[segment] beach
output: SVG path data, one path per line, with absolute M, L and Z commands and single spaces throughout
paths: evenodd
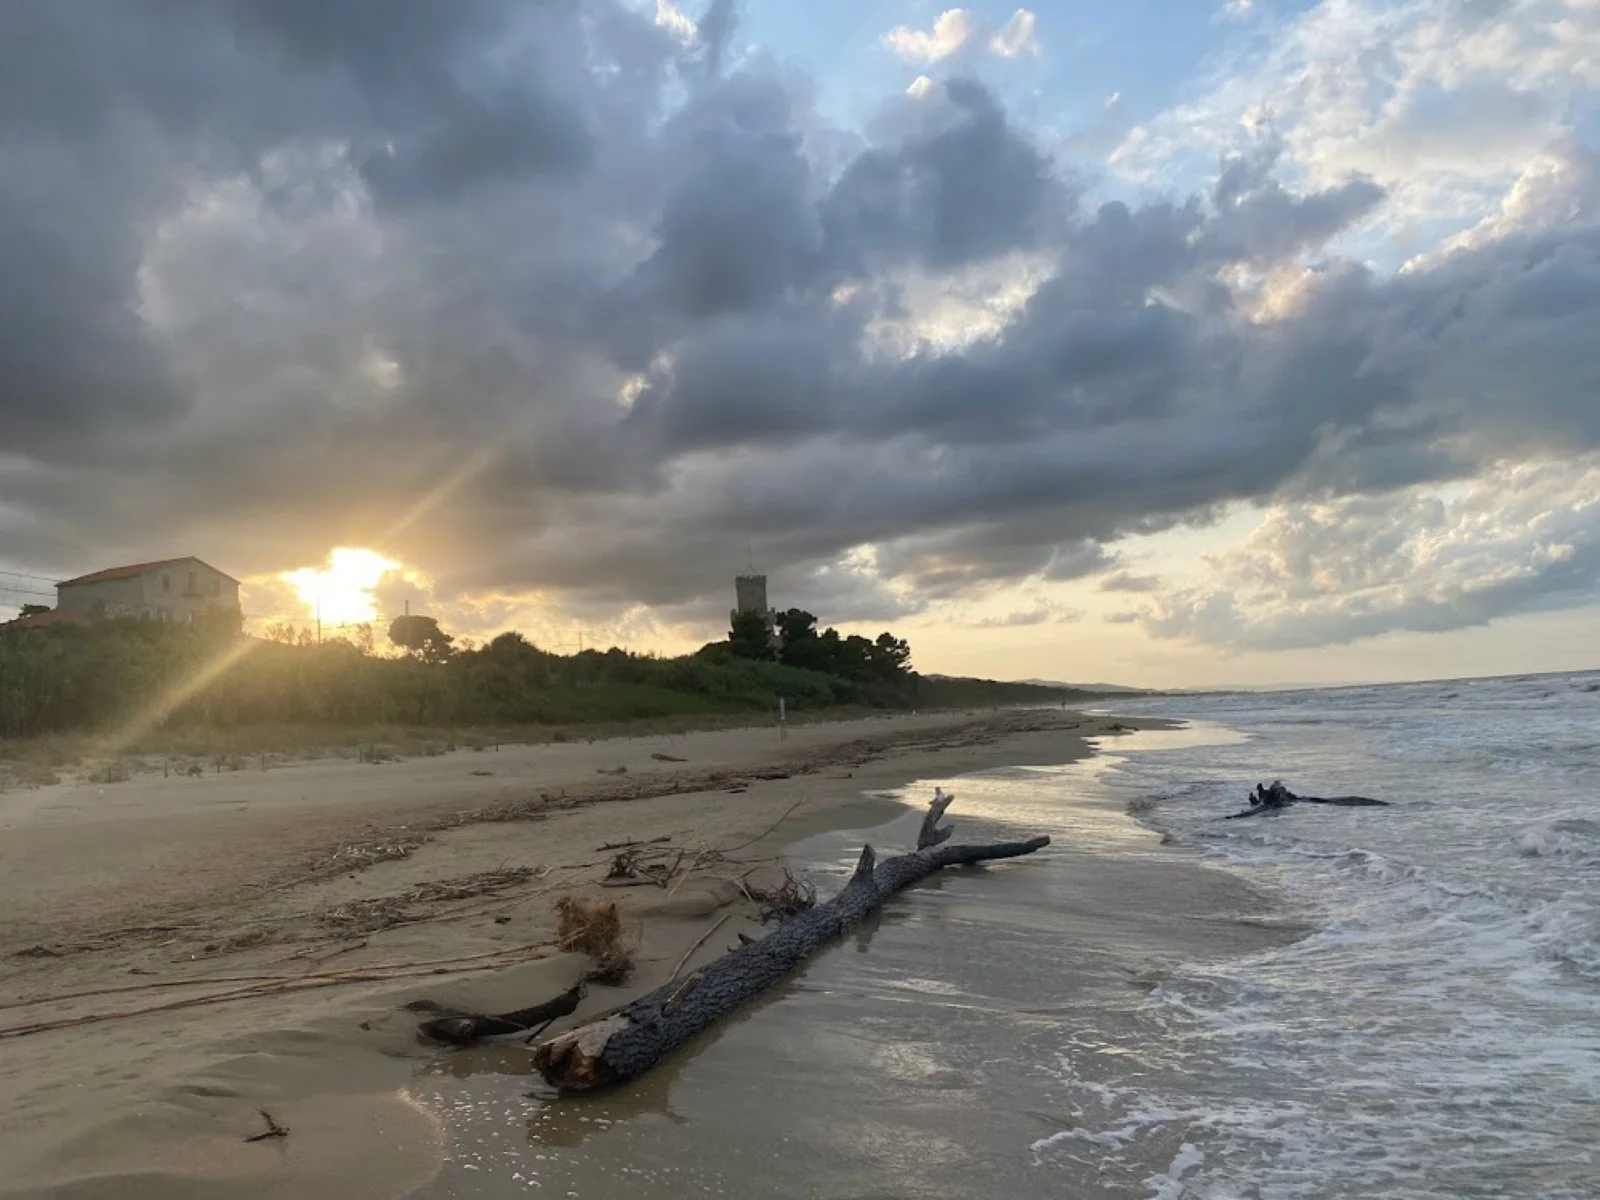
M 560 994 L 590 970 L 588 958 L 552 947 L 553 900 L 571 892 L 620 901 L 638 964 L 624 986 L 592 986 L 570 1023 L 659 983 L 715 923 L 721 925 L 686 965 L 691 967 L 764 930 L 735 879 L 743 871 L 774 871 L 785 848 L 805 847 L 797 860 L 817 864 L 815 838 L 886 826 L 907 811 L 902 789 L 993 768 L 1072 763 L 1130 724 L 1050 710 L 980 714 L 922 714 L 778 729 L 766 728 L 466 751 L 401 762 L 316 761 L 263 771 L 60 786 L 0 794 L 0 944 L 6 1049 L 0 1060 L 0 1194 L 22 1196 L 403 1196 L 440 1179 L 457 1137 L 439 1106 L 415 1089 L 418 1074 L 471 1062 L 419 1044 L 406 1001 L 423 998 L 484 1012 L 522 1007 Z M 598 848 L 625 840 L 677 847 L 705 864 L 664 887 L 598 888 L 614 855 Z M 1123 875 L 1084 884 L 1084 895 L 1161 879 L 1155 891 L 1171 895 L 1173 872 L 1123 866 Z M 287 1137 L 245 1142 L 266 1127 L 262 1109 L 291 1130 Z M 958 807 L 951 815 L 969 835 L 984 815 Z

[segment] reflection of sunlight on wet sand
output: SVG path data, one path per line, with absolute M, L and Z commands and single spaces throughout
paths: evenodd
M 1250 740 L 1248 735 L 1231 727 L 1205 720 L 1186 718 L 1181 724 L 1166 728 L 1137 729 L 1131 733 L 1108 738 L 1092 738 L 1091 742 L 1102 752 L 1093 761 L 1104 762 L 1118 750 L 1145 752 L 1188 749 L 1203 746 L 1220 746 L 1240 744 Z
M 1136 730 L 1129 733 L 1089 738 L 1094 754 L 1064 764 L 1009 767 L 962 776 L 918 781 L 898 794 L 909 814 L 874 835 L 888 845 L 913 840 L 921 810 L 936 783 L 957 794 L 949 818 L 957 825 L 956 840 L 983 840 L 980 831 L 961 828 L 961 820 L 1001 822 L 1127 851 L 1152 847 L 1159 841 L 1150 831 L 1127 818 L 1125 796 L 1111 794 L 1099 781 L 1104 772 L 1124 761 L 1125 753 L 1188 749 L 1196 746 L 1237 744 L 1248 739 L 1230 728 L 1195 720 L 1180 727 Z

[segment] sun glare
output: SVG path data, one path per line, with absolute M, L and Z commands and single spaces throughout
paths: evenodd
M 373 590 L 387 573 L 400 569 L 400 564 L 368 549 L 340 547 L 331 550 L 325 568 L 302 568 L 285 573 L 280 577 L 295 589 L 309 616 L 320 619 L 326 625 L 355 624 L 373 621 L 379 616 Z

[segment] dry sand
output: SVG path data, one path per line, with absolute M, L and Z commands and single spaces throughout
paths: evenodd
M 574 1021 L 661 981 L 714 921 L 729 916 L 692 961 L 720 954 L 740 930 L 760 930 L 736 879 L 770 880 L 781 846 L 828 828 L 871 825 L 898 810 L 869 792 L 999 764 L 1064 763 L 1087 753 L 1085 737 L 1109 732 L 1110 720 L 1039 712 L 897 716 L 778 731 L 766 728 L 499 749 L 377 765 L 324 760 L 257 772 L 43 788 L 0 796 L 0 1196 L 78 1197 L 395 1197 L 427 1182 L 439 1164 L 443 1132 L 404 1089 L 427 1050 L 400 1004 L 420 996 L 485 1012 L 520 1007 L 552 997 L 584 976 L 590 960 L 552 947 L 553 900 L 573 890 L 623 902 L 639 965 L 625 987 L 592 986 Z M 659 838 L 699 868 L 662 887 L 599 888 L 614 856 L 602 844 Z M 265 1127 L 261 1108 L 291 1128 L 288 1138 L 244 1142 Z

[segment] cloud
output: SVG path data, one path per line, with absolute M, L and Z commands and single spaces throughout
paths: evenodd
M 1237 649 L 1284 649 L 1342 643 L 1399 630 L 1434 632 L 1482 625 L 1502 617 L 1592 601 L 1600 594 L 1600 455 L 1579 460 L 1497 467 L 1452 497 L 1419 487 L 1388 495 L 1275 506 L 1244 545 L 1217 558 L 1215 578 L 1204 586 L 1165 594 L 1138 617 L 1154 636 L 1187 638 Z
M 1593 221 L 1600 215 L 1600 154 L 1571 134 L 1561 136 L 1530 159 L 1496 206 L 1472 227 L 1444 241 L 1435 253 L 1422 255 L 1410 266 L 1420 265 L 1442 253 L 1482 246 L 1524 230 L 1557 227 Z
M 1040 51 L 1036 36 L 1036 13 L 1021 7 L 998 29 L 988 29 L 980 19 L 968 9 L 953 8 L 940 12 L 928 30 L 920 30 L 904 25 L 897 26 L 884 35 L 880 43 L 905 62 L 919 66 L 927 66 L 965 57 L 969 51 L 986 51 L 995 56 L 1009 59 L 1038 55 Z
M 1083 619 L 1084 615 L 1082 610 L 1041 600 L 1028 608 L 1014 611 L 998 616 L 981 618 L 972 622 L 970 627 L 984 629 L 1001 629 L 1031 627 L 1046 624 L 1061 624 L 1074 623 Z
M 1140 593 L 1156 591 L 1162 584 L 1160 578 L 1155 576 L 1139 575 L 1125 571 L 1116 571 L 1102 578 L 1099 584 L 1099 590 L 1103 592 L 1128 593 Z
M 1233 504 L 1324 506 L 1487 478 L 1516 465 L 1574 459 L 1599 451 L 1600 236 L 1588 142 L 1566 133 L 1476 210 L 1475 234 L 1388 274 L 1329 250 L 1394 202 L 1383 172 L 1303 171 L 1296 135 L 1220 154 L 1206 186 L 1138 202 L 1087 203 L 1077 179 L 982 85 L 958 74 L 917 97 L 894 96 L 862 130 L 839 130 L 818 111 L 811 81 L 736 40 L 732 4 L 714 5 L 688 33 L 627 0 L 535 7 L 510 0 L 415 0 L 399 22 L 385 8 L 231 0 L 197 10 L 130 4 L 92 21 L 75 5 L 13 5 L 0 20 L 0 156 L 0 265 L 17 284 L 0 297 L 0 534 L 35 572 L 87 570 L 120 559 L 196 552 L 241 577 L 319 563 L 330 546 L 369 546 L 429 572 L 432 602 L 482 619 L 541 610 L 634 630 L 725 622 L 729 576 L 752 554 L 772 567 L 774 599 L 834 620 L 875 621 L 1106 574 L 1120 539 L 1204 521 Z M 1166 596 L 1149 618 L 1186 637 L 1201 610 Z
M 1040 50 L 1036 37 L 1036 14 L 1026 8 L 1018 8 L 1004 25 L 991 36 L 989 44 L 992 53 L 1003 58 L 1015 58 L 1027 55 L 1037 56 Z
M 1471 221 L 1507 189 L 1533 157 L 1594 108 L 1594 90 L 1600 83 L 1600 9 L 1587 0 L 1509 0 L 1503 3 L 1436 3 L 1431 0 L 1345 0 L 1318 4 L 1260 36 L 1241 40 L 1192 98 L 1132 132 L 1113 156 L 1120 170 L 1136 178 L 1158 178 L 1181 165 L 1235 151 L 1264 135 L 1281 139 L 1285 162 L 1315 189 L 1351 174 L 1367 175 L 1390 194 L 1392 223 L 1402 236 L 1415 239 L 1434 227 Z
M 894 28 L 883 36 L 883 45 L 904 61 L 920 65 L 933 64 L 954 56 L 978 36 L 980 27 L 970 10 L 955 8 L 940 12 L 927 32 L 902 25 Z
M 654 23 L 671 33 L 682 42 L 691 43 L 696 39 L 698 31 L 695 21 L 689 17 L 670 0 L 656 0 Z

